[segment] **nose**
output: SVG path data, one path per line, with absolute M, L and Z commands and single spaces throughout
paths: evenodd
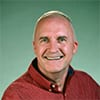
M 49 51 L 53 53 L 57 52 L 58 50 L 58 45 L 56 41 L 51 41 L 49 44 Z

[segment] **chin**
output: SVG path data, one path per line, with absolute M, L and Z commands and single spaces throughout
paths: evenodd
M 54 66 L 50 67 L 47 66 L 46 68 L 48 68 L 46 70 L 51 73 L 56 73 L 60 72 L 66 68 L 63 67 L 58 67 L 60 66 L 52 67 Z

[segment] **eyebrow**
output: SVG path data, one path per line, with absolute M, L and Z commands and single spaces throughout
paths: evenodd
M 57 39 L 62 38 L 67 39 L 69 37 L 65 36 L 58 36 Z M 46 36 L 43 36 L 39 38 L 39 40 L 44 39 L 45 37 L 45 39 L 49 37 Z
M 67 39 L 69 37 L 65 36 L 60 36 L 56 39 L 62 38 Z
M 45 39 L 49 37 L 46 36 L 43 36 L 39 38 L 39 40 L 44 39 L 45 37 Z

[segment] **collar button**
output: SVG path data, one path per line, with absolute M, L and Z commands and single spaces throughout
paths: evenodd
M 53 91 L 51 90 L 53 89 L 49 89 L 49 92 Z
M 55 88 L 56 87 L 53 83 L 52 86 L 52 88 Z

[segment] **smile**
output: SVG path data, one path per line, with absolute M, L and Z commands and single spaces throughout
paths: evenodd
M 44 58 L 48 60 L 59 60 L 64 57 L 62 56 L 51 57 L 45 56 Z

